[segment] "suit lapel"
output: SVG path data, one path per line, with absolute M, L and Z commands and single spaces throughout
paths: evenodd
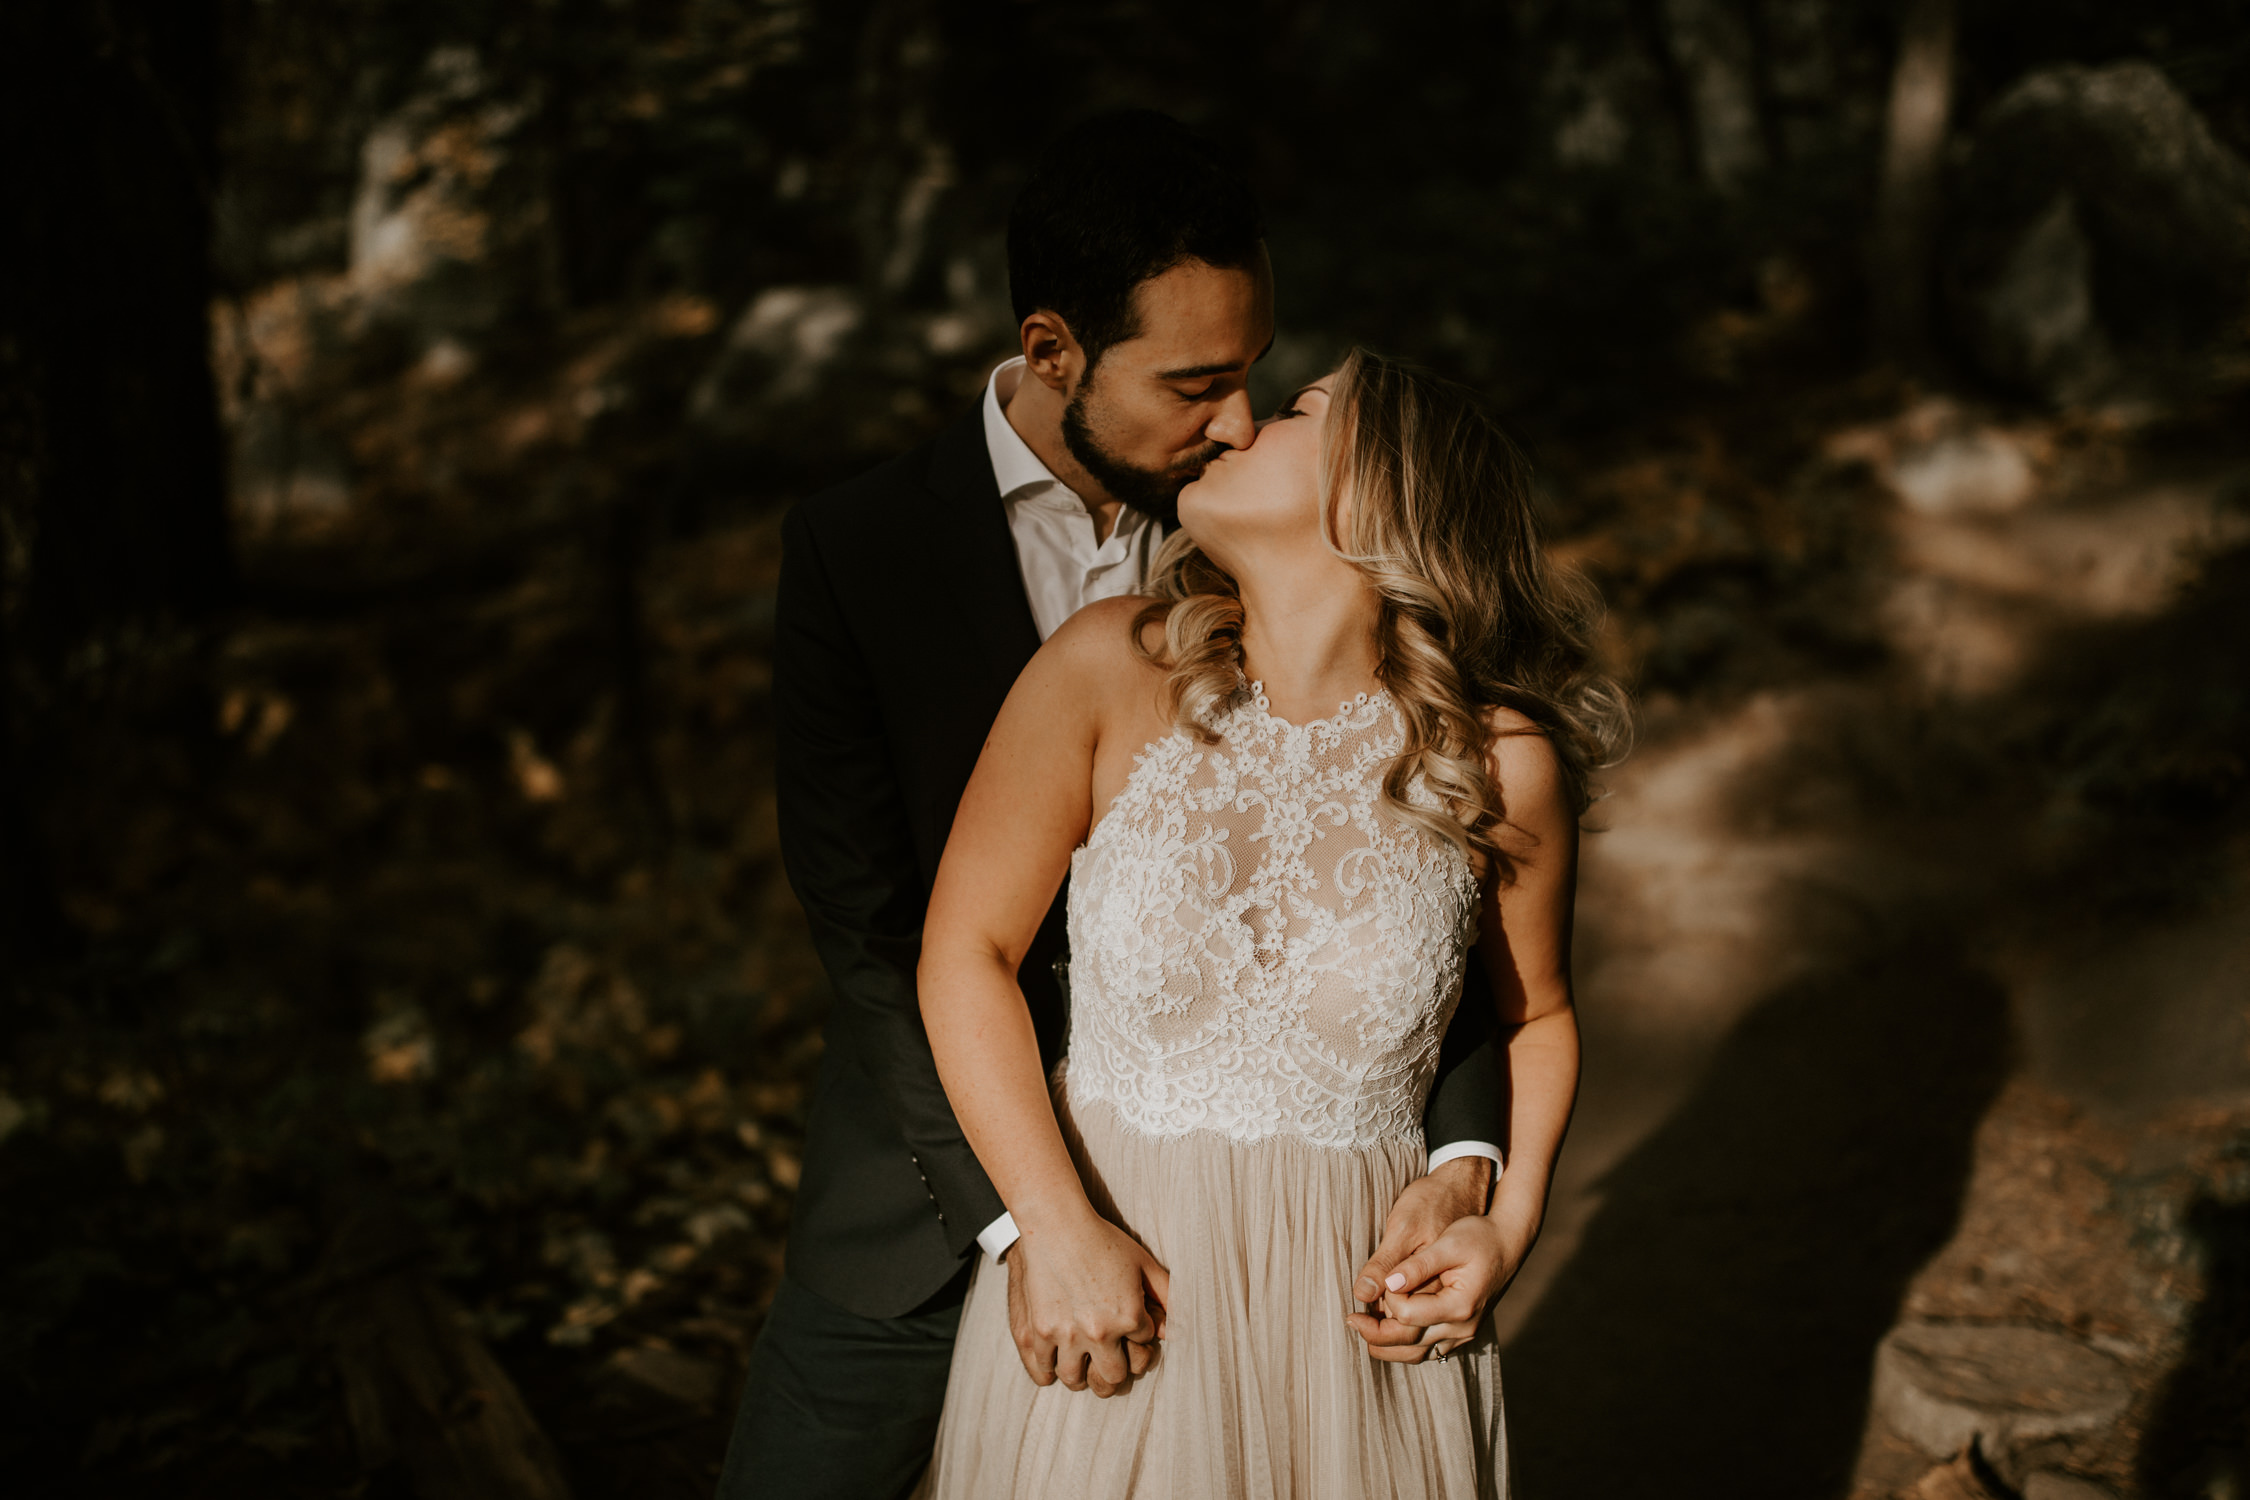
M 947 553 L 943 560 L 981 658 L 993 671 L 1003 695 L 1038 649 L 1040 641 L 1003 504 L 994 477 L 979 407 L 941 432 L 933 445 L 926 479 L 941 523 L 933 530 Z

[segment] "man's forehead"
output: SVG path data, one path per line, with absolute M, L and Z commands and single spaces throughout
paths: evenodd
M 1251 268 L 1221 268 L 1191 260 L 1150 279 L 1134 289 L 1139 336 L 1115 347 L 1134 363 L 1166 379 L 1189 379 L 1243 370 L 1267 352 L 1273 337 L 1272 280 L 1263 263 Z

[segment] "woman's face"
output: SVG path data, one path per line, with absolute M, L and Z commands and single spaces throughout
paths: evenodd
M 1323 426 L 1329 412 L 1331 376 L 1301 389 L 1272 417 L 1261 423 L 1251 446 L 1225 452 L 1208 464 L 1201 477 L 1183 488 L 1179 498 L 1181 525 L 1212 560 L 1240 579 L 1243 564 L 1311 549 L 1328 554 L 1322 528 L 1319 468 Z

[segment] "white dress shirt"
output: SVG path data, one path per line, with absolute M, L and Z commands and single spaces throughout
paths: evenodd
M 1139 591 L 1164 533 L 1149 515 L 1128 506 L 1121 507 L 1109 536 L 1098 539 L 1094 514 L 1075 492 L 1059 481 L 1008 422 L 1005 411 L 1025 374 L 1025 361 L 1020 356 L 997 367 L 989 379 L 982 409 L 988 450 L 1017 551 L 1022 577 L 1042 642 L 1087 603 Z
M 1098 540 L 1094 516 L 1081 498 L 1056 477 L 1008 422 L 1005 411 L 1025 375 L 1026 361 L 1021 356 L 999 365 L 989 378 L 983 404 L 983 422 L 990 460 L 1015 544 L 1022 576 L 1040 638 L 1043 642 L 1076 611 L 1092 601 L 1138 592 L 1164 535 L 1152 517 L 1129 506 L 1121 507 L 1109 537 Z M 976 1236 L 986 1254 L 1000 1258 L 1020 1236 L 1011 1215 L 1005 1212 Z M 1482 1155 L 1501 1165 L 1499 1148 L 1483 1141 L 1458 1141 L 1432 1152 L 1428 1170 L 1465 1155 Z

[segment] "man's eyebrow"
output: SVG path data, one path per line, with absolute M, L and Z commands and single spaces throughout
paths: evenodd
M 1231 362 L 1202 365 L 1161 372 L 1155 378 L 1168 381 L 1186 380 L 1232 373 L 1245 367 Z M 1268 343 L 1250 363 L 1254 364 L 1272 350 L 1274 340 L 1270 337 Z

